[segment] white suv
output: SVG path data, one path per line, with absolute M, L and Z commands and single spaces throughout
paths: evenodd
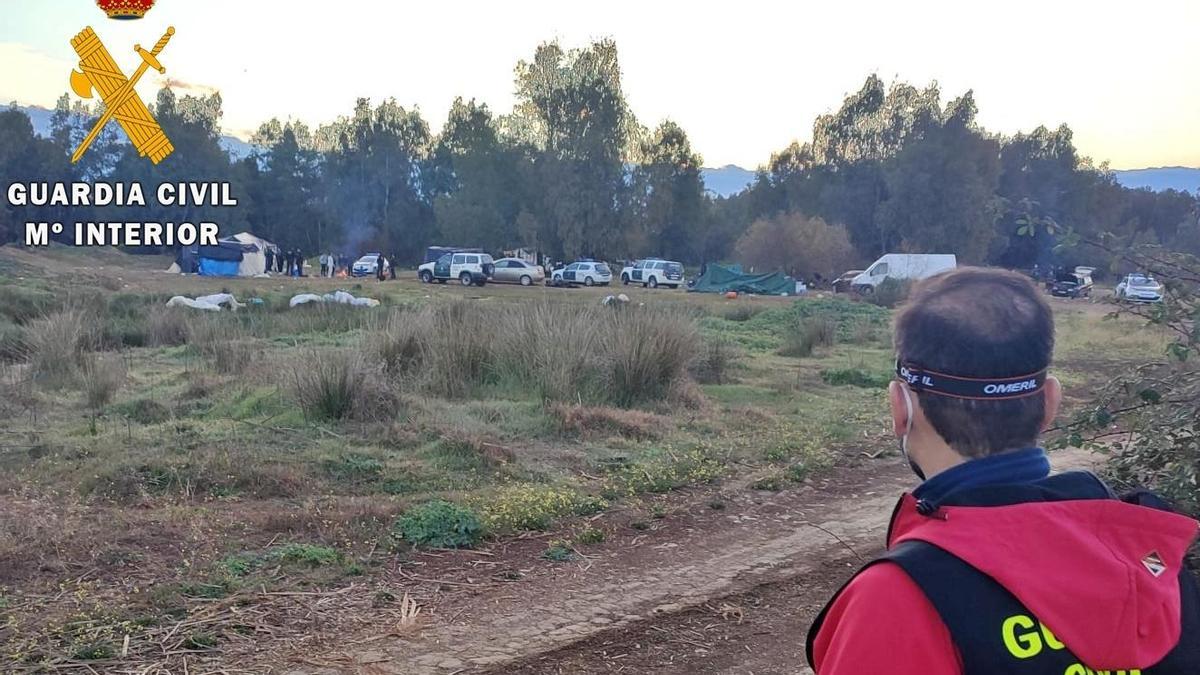
M 683 266 L 677 262 L 658 259 L 637 260 L 633 265 L 624 268 L 621 275 L 621 281 L 625 285 L 632 283 L 640 283 L 645 287 L 656 288 L 661 285 L 677 288 L 684 283 Z
M 476 285 L 483 286 L 494 273 L 494 264 L 491 255 L 478 253 L 446 253 L 437 260 L 420 265 L 417 272 L 421 282 L 426 283 L 436 282 L 445 284 L 447 280 L 456 279 L 464 286 Z
M 586 286 L 607 285 L 612 282 L 612 274 L 608 265 L 602 262 L 583 261 L 569 264 L 564 268 L 553 271 L 549 283 L 554 286 L 558 286 L 582 284 Z

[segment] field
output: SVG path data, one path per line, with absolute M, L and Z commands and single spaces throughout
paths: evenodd
M 764 661 L 754 672 L 798 672 L 803 634 L 777 635 L 806 623 L 859 557 L 877 548 L 891 500 L 908 482 L 892 448 L 883 389 L 890 376 L 889 310 L 840 298 L 726 298 L 667 290 L 425 286 L 406 271 L 402 280 L 206 279 L 165 274 L 162 258 L 2 248 L 0 266 L 0 671 L 158 672 L 460 672 L 491 667 L 500 672 L 719 671 L 721 661 L 751 651 Z M 1081 393 L 1135 360 L 1161 353 L 1167 337 L 1128 319 L 1108 320 L 1102 303 L 1054 301 L 1060 335 L 1055 372 L 1067 386 L 1069 408 L 1085 404 Z M 167 297 L 223 291 L 262 302 L 214 315 L 164 308 Z M 377 309 L 330 306 L 286 308 L 291 294 L 339 289 L 383 301 Z M 627 292 L 629 305 L 602 307 L 604 295 Z M 1063 461 L 1089 463 L 1077 452 Z

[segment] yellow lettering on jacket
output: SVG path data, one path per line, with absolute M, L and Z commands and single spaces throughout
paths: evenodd
M 1042 651 L 1043 643 L 1037 629 L 1038 623 L 1026 615 L 1014 615 L 1004 620 L 1002 627 L 1002 635 L 1005 646 L 1014 657 L 1022 659 L 1032 658 Z

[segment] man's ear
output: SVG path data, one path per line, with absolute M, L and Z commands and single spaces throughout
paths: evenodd
M 1043 391 L 1044 405 L 1044 414 L 1042 426 L 1042 431 L 1044 431 L 1053 425 L 1058 413 L 1062 398 L 1062 387 L 1060 382 L 1055 376 L 1048 376 L 1045 383 Z
M 893 381 L 889 383 L 888 392 L 889 404 L 893 425 L 893 433 L 898 437 L 904 436 L 907 431 L 909 423 L 909 411 L 905 402 L 905 395 L 902 390 L 903 384 L 898 381 Z

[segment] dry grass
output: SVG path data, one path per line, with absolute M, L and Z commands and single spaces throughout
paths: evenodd
M 548 406 L 547 410 L 555 419 L 560 429 L 565 432 L 585 437 L 610 435 L 615 434 L 637 440 L 653 440 L 661 437 L 664 430 L 669 427 L 669 420 L 663 416 L 643 411 L 622 409 L 604 406 L 585 406 L 556 403 Z
M 24 346 L 25 356 L 29 363 L 33 377 L 40 382 L 52 387 L 63 387 L 73 382 L 84 354 L 92 347 L 96 336 L 94 326 L 85 312 L 78 309 L 65 309 L 29 322 L 25 329 Z

